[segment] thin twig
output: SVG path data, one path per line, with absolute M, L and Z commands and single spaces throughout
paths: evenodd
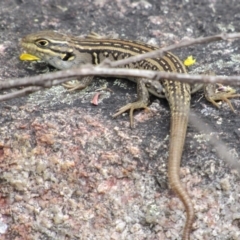
M 187 40 L 183 40 L 180 42 L 160 49 L 142 54 L 137 55 L 129 58 L 108 63 L 111 67 L 115 67 L 120 66 L 134 62 L 135 62 L 148 58 L 158 57 L 162 57 L 163 56 L 165 52 L 174 50 L 180 48 L 192 45 L 207 43 L 208 43 L 221 40 L 228 40 L 238 38 L 240 38 L 240 33 L 226 34 L 225 33 L 221 34 L 207 37 L 202 37 L 194 39 Z
M 77 78 L 81 76 L 101 76 L 136 77 L 146 78 L 145 82 L 147 83 L 151 80 L 169 79 L 174 80 L 191 83 L 221 83 L 235 85 L 240 85 L 240 76 L 233 76 L 229 77 L 223 76 L 212 76 L 194 75 L 175 73 L 163 72 L 159 72 L 146 70 L 115 68 L 106 68 L 106 66 L 115 67 L 133 62 L 139 61 L 146 58 L 150 58 L 155 56 L 161 56 L 167 51 L 182 47 L 216 41 L 221 40 L 227 40 L 236 38 L 240 38 L 240 33 L 235 33 L 233 34 L 221 34 L 213 36 L 200 38 L 189 40 L 185 40 L 180 43 L 171 45 L 158 50 L 135 56 L 131 57 L 130 58 L 112 62 L 105 61 L 103 64 L 96 67 L 90 65 L 86 65 L 81 67 L 77 69 L 70 69 L 62 71 L 40 75 L 32 77 L 28 77 L 9 80 L 1 81 L 0 85 L 0 89 L 7 89 L 15 87 L 24 86 L 40 86 L 45 88 L 53 86 L 71 80 L 69 79 Z M 12 98 L 14 96 L 11 92 L 10 96 L 7 94 L 1 97 L 0 96 L 0 101 Z M 16 96 L 18 96 L 24 91 L 17 91 Z
M 213 132 L 213 129 L 205 124 L 205 122 L 201 120 L 200 116 L 197 116 L 197 114 L 193 112 L 193 110 L 192 109 L 189 120 L 190 124 L 194 126 L 199 132 L 207 134 L 210 138 L 209 141 L 210 143 L 216 150 L 217 155 L 227 163 L 231 168 L 235 170 L 240 174 L 240 164 L 239 160 L 232 155 L 229 151 L 224 142 L 219 139 L 218 139 L 213 135 L 209 135 L 209 133 Z
M 70 80 L 77 77 L 92 76 L 104 76 L 129 77 L 142 77 L 148 79 L 154 80 L 165 79 L 169 79 L 183 82 L 194 83 L 222 83 L 234 85 L 240 85 L 240 76 L 222 76 L 200 75 L 196 75 L 184 74 L 172 72 L 162 72 L 146 70 L 136 69 L 110 68 L 106 68 L 98 66 L 96 68 L 92 65 L 84 65 L 77 69 L 71 69 L 48 73 L 31 77 L 20 78 L 7 80 L 0 82 L 0 89 L 7 89 L 15 87 L 24 86 L 35 86 L 50 87 Z
M 21 90 L 14 91 L 14 92 L 3 95 L 0 97 L 1 99 L 0 101 L 4 101 L 19 97 L 21 97 L 25 95 L 30 94 L 30 93 L 38 91 L 43 89 L 42 87 L 32 86 L 25 88 Z

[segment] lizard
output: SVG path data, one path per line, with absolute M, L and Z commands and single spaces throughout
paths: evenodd
M 158 47 L 135 41 L 119 39 L 97 38 L 92 37 L 82 38 L 71 36 L 61 33 L 47 30 L 27 35 L 21 41 L 21 45 L 25 52 L 26 52 L 58 69 L 67 69 L 80 66 L 83 64 L 91 63 L 97 65 L 101 63 L 107 58 L 113 61 L 127 58 L 135 55 L 140 54 L 158 49 Z M 128 104 L 120 108 L 112 117 L 116 117 L 126 111 L 130 110 L 130 125 L 133 126 L 133 110 L 141 108 L 147 108 L 149 101 L 149 93 L 162 98 L 166 98 L 170 107 L 170 132 L 168 164 L 168 176 L 169 186 L 180 199 L 185 207 L 186 215 L 186 220 L 182 236 L 182 240 L 189 240 L 195 215 L 194 208 L 190 197 L 187 191 L 182 184 L 180 179 L 179 172 L 186 135 L 190 109 L 191 94 L 197 90 L 190 84 L 164 79 L 158 82 L 162 88 L 159 92 L 159 85 L 143 83 L 140 78 L 133 78 L 132 81 L 136 82 L 138 97 L 137 101 Z M 127 68 L 147 69 L 157 71 L 162 71 L 183 73 L 187 72 L 185 66 L 179 58 L 170 52 L 166 52 L 164 56 L 146 59 L 136 62 L 121 66 Z M 236 97 L 235 90 L 231 88 L 216 93 L 216 87 L 212 85 L 206 85 L 205 90 L 206 98 L 216 106 L 218 107 L 217 100 L 226 100 L 232 109 L 232 106 L 228 98 Z M 82 89 L 88 86 L 93 80 L 92 76 L 88 76 L 81 79 L 77 85 L 65 84 L 65 87 L 72 89 Z

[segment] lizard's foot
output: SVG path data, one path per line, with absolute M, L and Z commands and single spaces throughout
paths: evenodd
M 116 117 L 125 112 L 129 110 L 130 124 L 131 128 L 133 128 L 133 113 L 135 109 L 139 109 L 141 108 L 148 109 L 146 103 L 142 101 L 135 101 L 137 102 L 129 103 L 119 109 L 113 116 L 114 117 Z
M 116 117 L 121 114 L 129 110 L 130 124 L 131 128 L 133 128 L 133 112 L 135 109 L 139 109 L 142 108 L 147 109 L 147 106 L 149 102 L 149 94 L 148 90 L 145 85 L 145 84 L 141 79 L 137 79 L 137 80 L 138 100 L 136 102 L 130 103 L 120 108 L 113 116 L 114 117 Z
M 62 86 L 68 89 L 68 91 L 80 90 L 85 88 L 85 86 L 84 86 L 77 80 L 73 80 L 69 81 L 65 83 L 62 84 Z
M 92 76 L 86 76 L 88 77 L 83 77 L 83 78 L 79 80 L 75 80 L 69 81 L 65 83 L 64 83 L 61 85 L 68 89 L 68 91 L 80 90 L 85 88 L 92 82 L 93 78 Z
M 219 108 L 219 104 L 215 101 L 219 101 L 221 100 L 226 102 L 232 110 L 234 113 L 234 109 L 229 98 L 231 98 L 240 97 L 240 94 L 236 94 L 236 90 L 233 88 L 229 86 L 225 86 L 221 84 L 207 84 L 204 89 L 205 91 L 205 96 L 207 99 L 209 101 L 215 106 Z

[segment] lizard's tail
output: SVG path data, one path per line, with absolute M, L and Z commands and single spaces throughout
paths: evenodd
M 186 190 L 181 183 L 179 175 L 179 172 L 182 155 L 184 145 L 185 141 L 187 127 L 188 121 L 188 115 L 180 112 L 174 112 L 171 117 L 170 140 L 169 154 L 168 167 L 168 173 L 169 183 L 171 188 L 178 196 L 181 200 L 185 207 L 187 216 L 183 234 L 182 240 L 190 240 L 190 234 L 192 226 L 194 219 L 194 211 L 192 202 Z

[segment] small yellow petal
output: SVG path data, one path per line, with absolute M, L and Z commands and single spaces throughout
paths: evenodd
M 184 65 L 186 66 L 190 66 L 194 64 L 195 64 L 196 60 L 196 59 L 193 58 L 193 56 L 188 56 L 187 59 L 184 60 Z
M 25 61 L 34 61 L 39 60 L 41 59 L 33 55 L 26 53 L 24 53 L 20 55 L 20 60 Z

